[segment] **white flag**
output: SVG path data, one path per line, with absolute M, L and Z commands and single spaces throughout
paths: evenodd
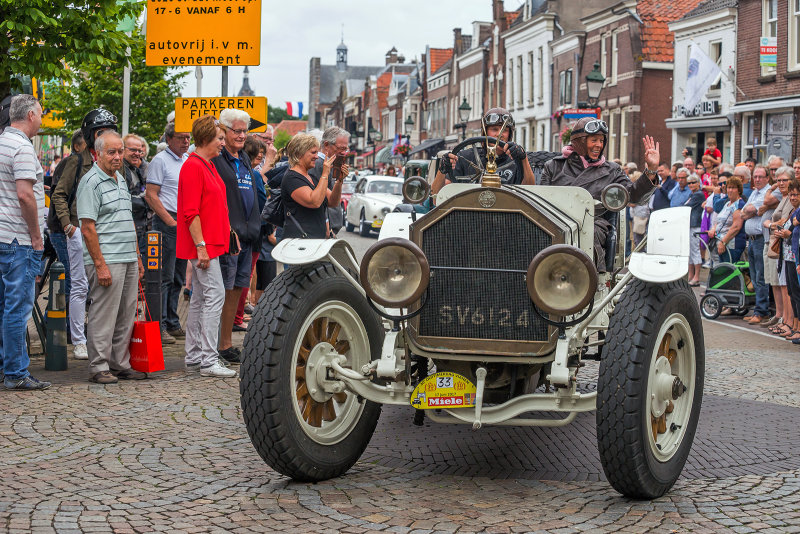
M 703 96 L 721 73 L 719 66 L 710 58 L 706 55 L 696 43 L 692 43 L 689 60 L 687 81 L 685 91 L 685 96 L 684 109 L 691 110 L 699 103 Z

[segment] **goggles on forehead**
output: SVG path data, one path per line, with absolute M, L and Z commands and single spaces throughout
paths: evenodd
M 513 118 L 507 113 L 502 114 L 496 113 L 491 113 L 484 116 L 483 121 L 484 125 L 488 127 L 488 126 L 501 125 L 505 123 L 506 125 L 513 126 L 514 124 Z
M 607 134 L 609 131 L 607 123 L 605 121 L 598 119 L 587 122 L 582 128 L 575 129 L 570 133 L 575 134 L 584 132 L 588 134 L 595 134 L 601 131 Z

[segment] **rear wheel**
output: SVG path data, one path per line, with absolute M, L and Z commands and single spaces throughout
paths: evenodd
M 700 300 L 700 309 L 704 318 L 711 320 L 717 319 L 720 315 L 722 311 L 722 304 L 719 298 L 713 294 L 707 294 Z
M 296 480 L 317 481 L 335 477 L 347 471 L 358 459 L 368 444 L 377 422 L 382 407 L 345 390 L 337 392 L 329 371 L 331 359 L 343 354 L 347 359 L 345 367 L 356 369 L 380 356 L 383 334 L 381 322 L 358 291 L 328 263 L 290 267 L 272 282 L 258 303 L 244 343 L 240 388 L 244 420 L 253 445 L 264 460 L 275 470 Z
M 368 222 L 365 217 L 365 212 L 362 208 L 360 215 L 359 232 L 362 237 L 368 237 L 371 232 L 371 228 Z
M 596 420 L 599 452 L 606 477 L 616 490 L 629 497 L 650 499 L 659 497 L 669 490 L 680 475 L 691 448 L 700 411 L 704 378 L 704 345 L 700 313 L 695 297 L 685 279 L 661 285 L 635 280 L 625 290 L 612 315 L 599 372 Z

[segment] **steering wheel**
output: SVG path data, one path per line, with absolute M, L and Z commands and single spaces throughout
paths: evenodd
M 458 154 L 465 148 L 478 144 L 491 144 L 499 146 L 503 148 L 508 144 L 501 140 L 488 136 L 477 136 L 465 140 L 455 146 L 449 153 L 455 154 L 458 158 L 462 159 L 479 172 L 475 174 L 479 177 L 486 171 L 479 159 L 475 164 Z M 455 182 L 455 173 L 453 167 L 449 165 L 447 167 L 447 174 L 448 178 L 451 182 Z

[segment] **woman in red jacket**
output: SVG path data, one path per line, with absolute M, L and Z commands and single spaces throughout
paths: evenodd
M 186 323 L 185 362 L 187 372 L 199 371 L 202 376 L 217 377 L 235 377 L 236 372 L 220 364 L 217 347 L 219 327 L 225 295 L 224 285 L 218 257 L 229 251 L 230 232 L 225 185 L 211 160 L 219 154 L 224 144 L 224 129 L 213 116 L 207 115 L 193 121 L 192 132 L 196 148 L 181 168 L 178 187 L 176 256 L 180 258 L 189 260 L 192 268 L 193 289 Z

